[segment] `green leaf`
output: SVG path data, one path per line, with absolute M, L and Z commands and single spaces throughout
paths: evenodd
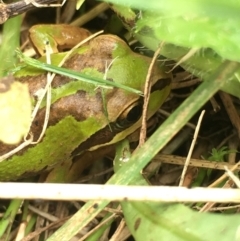
M 19 47 L 20 34 L 20 30 L 22 21 L 22 16 L 18 16 L 11 19 L 10 19 L 4 23 L 3 27 L 2 40 L 0 48 L 0 59 L 5 61 L 1 61 L 0 76 L 1 77 L 6 76 L 8 72 L 8 70 L 14 67 L 14 66 L 18 61 L 15 51 L 15 49 Z
M 19 200 L 12 200 L 9 205 L 3 216 L 0 221 L 0 238 L 2 238 L 4 234 L 6 238 L 7 239 L 0 239 L 3 240 L 8 240 L 8 236 L 10 235 L 10 231 L 13 223 L 14 223 L 15 216 L 16 216 L 22 204 L 22 200 L 18 199 Z
M 183 241 L 215 241 L 219 240 L 224 241 L 235 240 L 239 240 L 240 236 L 238 232 L 239 226 L 239 215 L 222 215 L 210 213 L 199 213 L 181 204 L 148 203 L 138 202 L 127 203 L 127 201 L 123 207 L 123 212 L 129 214 L 124 216 L 130 230 L 136 241 L 160 240 Z M 135 214 L 134 216 L 130 214 Z
M 225 59 L 240 60 L 240 49 L 239 45 L 240 35 L 238 29 L 240 18 L 238 13 L 240 6 L 239 1 L 235 0 L 228 1 L 222 0 L 218 1 L 214 0 L 199 0 L 189 1 L 185 0 L 181 1 L 173 0 L 168 1 L 154 0 L 150 2 L 133 0 L 109 0 L 115 4 L 112 8 L 122 20 L 126 26 L 143 45 L 155 51 L 161 43 L 164 43 L 161 49 L 161 55 L 178 62 L 187 55 L 193 47 L 197 51 L 180 63 L 182 67 L 202 80 L 206 80 Z M 240 84 L 239 82 L 240 70 L 221 89 L 240 98 Z M 130 7 L 141 10 L 130 17 L 127 12 L 132 11 Z M 119 3 L 125 6 L 119 7 Z
M 239 18 L 234 18 L 224 19 L 225 11 L 216 18 L 205 14 L 198 14 L 193 10 L 188 14 L 174 16 L 174 12 L 166 12 L 162 11 L 154 12 L 149 12 L 149 17 L 147 17 L 138 21 L 136 32 L 140 31 L 143 26 L 150 26 L 154 31 L 155 35 L 158 39 L 178 46 L 190 48 L 210 48 L 223 58 L 238 61 L 240 60 L 240 45 L 239 47 L 240 35 L 238 28 L 240 22 Z M 199 0 L 199 5 L 202 2 Z
M 231 153 L 235 153 L 238 151 L 234 150 L 229 150 L 227 146 L 225 146 L 221 147 L 221 148 L 217 150 L 216 148 L 213 148 L 211 152 L 211 156 L 208 158 L 207 159 L 211 161 L 220 161 L 218 162 L 224 161 L 224 156 L 229 154 Z

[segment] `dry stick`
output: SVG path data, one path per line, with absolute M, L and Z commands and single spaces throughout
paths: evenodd
M 126 225 L 126 223 L 124 219 L 122 218 L 120 223 L 117 228 L 117 229 L 110 239 L 109 241 L 114 241 L 119 240 L 119 237 L 121 233 Z
M 43 232 L 49 229 L 51 229 L 56 228 L 60 226 L 71 217 L 64 217 L 66 218 L 62 218 L 62 219 L 52 223 L 42 228 L 40 228 L 31 233 L 30 233 L 20 241 L 28 241 L 32 240 L 37 236 L 38 236 Z
M 214 211 L 220 211 L 232 209 L 240 208 L 240 204 L 236 205 L 233 205 L 224 207 L 220 206 L 222 207 L 215 207 L 208 210 L 209 211 L 213 212 Z
M 221 183 L 224 179 L 228 177 L 226 173 L 223 174 L 223 175 L 210 185 L 207 187 L 210 188 L 214 187 Z M 240 162 L 237 163 L 229 170 L 234 171 L 239 167 L 240 163 Z
M 185 175 L 187 171 L 187 169 L 189 165 L 190 160 L 197 138 L 200 128 L 201 123 L 203 118 L 203 116 L 205 112 L 205 110 L 202 111 L 197 124 L 194 134 L 193 139 L 191 144 L 190 149 L 187 156 L 183 171 L 182 170 L 182 174 L 180 180 L 179 186 L 182 186 L 183 184 Z
M 156 61 L 157 58 L 164 43 L 162 42 L 161 44 L 155 52 L 149 67 L 148 72 L 146 77 L 146 81 L 144 91 L 144 102 L 143 107 L 142 122 L 140 134 L 139 141 L 139 147 L 141 147 L 144 143 L 146 138 L 147 126 L 147 110 L 150 97 L 151 85 L 152 83 L 150 82 L 152 70 Z
M 0 156 L 0 162 L 1 162 L 5 160 L 21 150 L 31 144 L 33 140 L 33 136 L 30 132 L 30 136 L 29 139 L 25 140 L 24 142 L 19 145 L 14 149 L 8 152 L 7 153 Z
M 231 178 L 238 188 L 240 188 L 240 181 L 233 173 L 233 172 L 228 169 L 229 168 L 225 166 L 226 174 Z
M 30 206 L 29 204 L 28 209 L 31 211 L 41 217 L 49 221 L 54 222 L 59 221 L 60 219 L 53 215 L 47 212 L 45 212 L 41 210 L 40 209 L 35 207 L 31 205 Z
M 207 187 L 209 188 L 214 187 L 216 186 L 226 178 L 228 177 L 227 173 L 224 174 L 213 183 L 209 186 Z M 200 212 L 204 212 L 212 208 L 215 204 L 215 202 L 209 202 L 205 204 L 199 211 Z M 239 161 L 238 163 L 233 166 L 230 170 L 232 171 L 236 170 L 240 163 Z M 223 185 L 226 186 L 226 183 Z
M 0 3 L 0 24 L 2 24 L 10 18 L 16 16 L 33 9 L 37 7 L 36 6 L 28 1 L 20 1 L 16 2 L 8 4 Z M 43 6 L 50 6 L 51 4 L 52 3 L 57 1 L 55 0 L 35 0 L 34 2 Z
M 26 229 L 27 225 L 29 222 L 32 216 L 32 214 L 28 214 L 25 220 L 22 220 L 18 228 L 17 235 L 16 233 L 15 241 L 21 241 L 25 236 Z M 9 240 L 11 240 L 10 238 Z
M 208 211 L 216 205 L 216 202 L 208 202 L 198 211 L 201 212 L 206 212 Z M 222 185 L 222 190 L 226 189 L 230 189 L 232 188 L 234 183 L 230 180 L 228 180 L 228 182 L 227 180 L 223 186 Z
M 195 159 L 191 158 L 189 164 L 189 166 L 205 168 L 209 168 L 219 170 L 225 170 L 224 167 L 225 166 L 226 166 L 230 169 L 236 166 L 234 165 L 236 164 L 232 164 L 225 162 L 212 161 L 199 159 Z M 186 158 L 184 157 L 173 155 L 159 154 L 154 157 L 153 162 L 161 163 L 165 163 L 179 165 L 184 165 L 186 160 Z M 236 170 L 240 170 L 240 166 L 238 162 L 236 169 Z
M 111 215 L 96 226 L 87 233 L 82 237 L 79 239 L 77 240 L 79 241 L 83 241 L 85 240 L 92 234 L 97 230 L 101 228 L 103 226 L 109 222 L 113 219 L 117 217 L 118 215 L 115 213 L 114 213 Z
M 50 114 L 51 100 L 51 84 L 55 76 L 55 74 L 51 74 L 49 71 L 47 74 L 47 83 L 45 89 L 46 89 L 46 104 L 44 121 L 41 133 L 38 138 L 37 141 L 32 142 L 31 144 L 36 144 L 40 142 L 44 135 L 47 128 L 48 123 Z M 51 64 L 51 56 L 52 50 L 49 44 L 49 42 L 47 42 L 45 46 L 46 52 L 46 60 L 47 64 Z M 40 103 L 42 102 L 43 98 L 45 95 L 43 95 L 41 100 Z
M 240 135 L 240 120 L 239 115 L 232 101 L 231 97 L 227 93 L 220 91 L 219 90 L 219 94 L 225 107 L 225 109 L 228 114 L 231 121 L 233 125 L 237 130 L 238 134 L 239 137 Z

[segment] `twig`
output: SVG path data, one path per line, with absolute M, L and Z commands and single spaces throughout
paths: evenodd
M 209 168 L 219 170 L 225 170 L 224 166 L 226 166 L 230 169 L 235 168 L 235 170 L 240 170 L 240 165 L 238 162 L 237 165 L 228 163 L 227 162 L 211 161 L 199 159 L 195 159 L 191 158 L 190 161 L 189 166 L 205 168 Z M 171 164 L 180 165 L 184 165 L 185 163 L 186 158 L 184 157 L 183 157 L 172 155 L 159 154 L 154 158 L 153 162 L 158 162 Z
M 183 184 L 184 178 L 187 171 L 187 169 L 189 165 L 190 160 L 193 150 L 194 147 L 197 139 L 198 134 L 200 129 L 200 125 L 202 121 L 203 116 L 205 112 L 205 109 L 201 114 L 199 118 L 193 138 L 190 148 L 190 149 L 187 156 L 183 171 L 182 170 L 182 174 L 180 180 L 179 186 L 182 186 Z
M 51 223 L 48 225 L 42 228 L 40 228 L 31 233 L 30 233 L 21 240 L 22 241 L 28 241 L 32 240 L 36 237 L 38 236 L 45 231 L 49 229 L 56 228 L 60 226 L 71 217 L 66 217 L 64 218 L 60 219 L 62 220 L 58 220 L 55 222 Z
M 10 18 L 21 14 L 25 12 L 33 9 L 36 8 L 36 4 L 44 7 L 52 5 L 50 4 L 57 1 L 55 0 L 34 0 L 34 2 L 30 2 L 26 0 L 22 0 L 24 1 L 20 1 L 8 4 L 0 3 L 0 24 L 2 24 Z
M 216 204 L 216 202 L 208 202 L 198 211 L 201 212 L 206 212 L 213 208 Z M 224 189 L 224 188 L 228 189 L 233 187 L 234 183 L 233 184 L 232 180 L 227 180 L 221 188 Z
M 162 47 L 163 43 L 162 43 L 155 52 L 149 67 L 148 69 L 148 73 L 147 73 L 145 86 L 144 91 L 144 102 L 143 106 L 142 123 L 141 130 L 139 140 L 139 146 L 141 147 L 144 143 L 146 138 L 147 126 L 147 113 L 148 105 L 150 97 L 150 92 L 152 84 L 151 81 L 151 76 L 154 65 Z
M 221 98 L 223 103 L 225 107 L 226 112 L 227 112 L 231 122 L 232 122 L 232 125 L 236 128 L 239 138 L 240 136 L 240 120 L 238 112 L 236 108 L 233 103 L 233 101 L 230 95 L 224 92 L 220 91 L 219 92 L 220 98 Z
M 227 166 L 225 166 L 226 174 L 231 178 L 238 188 L 240 188 L 240 180 L 234 175 L 232 171 L 229 170 Z

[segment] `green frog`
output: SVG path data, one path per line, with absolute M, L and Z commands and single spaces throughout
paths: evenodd
M 96 151 L 102 147 L 111 145 L 125 138 L 140 127 L 143 101 L 143 96 L 116 87 L 108 88 L 99 87 L 93 84 L 59 75 L 56 75 L 52 83 L 52 99 L 47 129 L 41 142 L 35 145 L 30 145 L 4 161 L 0 162 L 0 181 L 6 181 L 15 180 L 35 175 L 39 173 L 52 171 L 57 167 L 63 166 L 65 171 L 59 171 L 59 177 L 54 181 L 69 181 L 64 179 L 64 174 L 73 164 L 73 158 L 87 152 Z M 126 42 L 115 35 L 103 34 L 92 39 L 82 46 L 73 51 L 62 67 L 80 72 L 93 77 L 102 78 L 131 87 L 143 92 L 147 73 L 152 59 L 132 51 Z M 67 52 L 58 53 L 58 49 L 66 49 L 83 39 L 79 35 L 81 31 L 76 27 L 65 25 L 38 25 L 30 29 L 30 36 L 38 52 L 44 55 L 44 47 L 39 39 L 47 40 L 52 47 L 51 62 L 56 65 L 60 62 Z M 156 62 L 151 75 L 151 82 L 152 86 L 148 112 L 149 119 L 158 109 L 167 97 L 170 91 L 171 74 L 166 73 L 165 67 Z M 46 84 L 46 72 L 30 66 L 26 66 L 15 73 L 15 80 L 27 84 L 33 103 L 37 100 L 38 93 Z M 31 126 L 31 131 L 34 140 L 38 139 L 43 125 L 46 107 L 46 103 L 44 101 Z M 1 142 L 0 149 L 1 156 L 15 147 L 6 145 Z M 87 30 L 83 30 L 83 38 L 91 35 Z M 72 40 L 75 35 L 76 43 Z

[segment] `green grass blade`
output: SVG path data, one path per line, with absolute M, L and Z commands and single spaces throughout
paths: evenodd
M 20 29 L 22 21 L 22 16 L 18 16 L 16 17 L 8 20 L 3 26 L 3 30 L 2 37 L 3 35 L 2 43 L 0 49 L 0 59 L 5 61 L 1 61 L 0 76 L 1 77 L 6 76 L 9 70 L 10 69 L 14 67 L 18 60 L 15 51 L 19 46 L 20 33 Z
M 99 78 L 94 77 L 90 77 L 84 74 L 71 70 L 44 63 L 35 59 L 33 59 L 23 55 L 20 51 L 17 51 L 18 56 L 26 63 L 36 68 L 43 69 L 43 70 L 51 72 L 69 77 L 75 79 L 84 81 L 90 83 L 97 85 L 95 86 L 110 87 L 115 87 L 123 89 L 130 92 L 135 93 L 139 95 L 143 95 L 144 94 L 140 91 L 130 87 L 123 85 L 122 84 Z
M 10 231 L 11 228 L 8 228 L 10 224 L 10 226 L 11 226 L 20 207 L 22 203 L 22 200 L 12 200 L 8 208 L 4 214 L 0 221 L 0 238 L 5 234 L 6 236 L 6 230 Z

